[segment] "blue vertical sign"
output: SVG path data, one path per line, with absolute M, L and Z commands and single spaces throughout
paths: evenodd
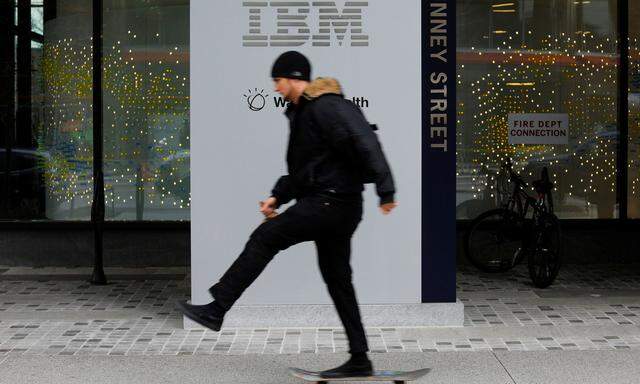
M 443 0 L 439 1 L 422 1 L 422 303 L 456 302 L 456 220 L 455 213 L 456 157 L 455 153 L 456 101 L 455 95 L 456 81 L 455 50 L 456 46 L 455 31 L 455 0 Z

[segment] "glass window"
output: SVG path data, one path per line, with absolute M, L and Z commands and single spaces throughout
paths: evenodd
M 629 78 L 629 147 L 628 151 L 629 165 L 629 169 L 628 194 L 629 198 L 628 217 L 637 219 L 640 218 L 640 22 L 640 2 L 636 1 L 629 1 L 630 44 L 629 51 L 630 55 Z
M 611 218 L 617 216 L 616 189 L 616 151 L 618 140 L 617 113 L 617 89 L 616 2 L 611 0 L 570 1 L 518 0 L 501 2 L 486 0 L 457 0 L 458 46 L 457 217 L 461 219 L 474 218 L 481 212 L 497 205 L 496 177 L 500 164 L 509 157 L 514 161 L 515 169 L 529 182 L 538 178 L 542 167 L 547 165 L 555 186 L 554 194 L 556 214 L 562 218 Z M 568 145 L 510 145 L 508 138 L 508 115 L 514 113 L 558 113 L 569 115 Z
M 2 204 L 0 219 L 36 219 L 81 220 L 89 219 L 92 196 L 92 81 L 91 42 L 92 29 L 91 2 L 81 1 L 57 2 L 41 1 L 3 1 L 0 7 L 0 39 L 0 61 L 7 70 L 0 72 L 2 87 L 0 101 L 2 140 L 0 146 L 0 171 Z
M 104 0 L 104 154 L 106 219 L 115 220 L 188 220 L 190 211 L 189 136 L 189 0 L 164 1 L 156 0 Z

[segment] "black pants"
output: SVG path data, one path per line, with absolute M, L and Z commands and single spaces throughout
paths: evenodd
M 260 274 L 277 253 L 295 244 L 307 241 L 315 241 L 320 269 L 348 338 L 351 353 L 368 351 L 367 341 L 361 320 L 355 292 L 352 283 L 352 271 L 350 265 L 350 240 L 362 217 L 362 200 L 360 195 L 346 199 L 328 195 L 315 195 L 300 199 L 291 207 L 276 217 L 261 224 L 251 235 L 243 251 L 218 282 L 209 289 L 217 303 L 228 310 Z

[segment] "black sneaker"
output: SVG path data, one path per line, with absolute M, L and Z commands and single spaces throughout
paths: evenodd
M 194 305 L 190 304 L 185 301 L 178 301 L 178 310 L 190 319 L 208 328 L 217 332 L 220 331 L 224 316 L 225 315 L 219 315 L 212 312 L 207 305 Z
M 323 378 L 344 378 L 357 377 L 370 376 L 374 374 L 373 367 L 371 361 L 367 359 L 367 360 L 359 362 L 355 362 L 351 359 L 339 367 L 338 367 L 320 372 L 320 376 Z

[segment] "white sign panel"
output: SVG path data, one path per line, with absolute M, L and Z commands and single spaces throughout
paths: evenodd
M 420 303 L 421 299 L 421 21 L 420 2 L 411 0 L 328 1 L 324 2 L 301 1 L 287 2 L 220 0 L 192 0 L 190 25 L 191 171 L 191 245 L 192 301 L 198 304 L 212 301 L 207 289 L 217 281 L 242 251 L 251 233 L 263 220 L 258 210 L 258 201 L 267 198 L 278 177 L 286 173 L 286 152 L 289 132 L 288 121 L 283 114 L 286 104 L 274 90 L 270 75 L 272 63 L 283 52 L 296 49 L 308 57 L 312 65 L 312 77 L 335 77 L 341 82 L 345 96 L 360 106 L 369 121 L 378 125 L 378 134 L 394 175 L 399 206 L 391 215 L 383 216 L 378 209 L 378 198 L 370 184 L 366 188 L 363 219 L 352 241 L 353 281 L 361 304 Z M 275 256 L 266 269 L 241 298 L 239 304 L 331 304 L 319 271 L 315 245 L 308 242 L 293 246 Z
M 568 144 L 569 124 L 567 114 L 536 113 L 538 114 L 509 114 L 508 118 L 509 128 L 509 144 L 542 144 L 559 145 Z

